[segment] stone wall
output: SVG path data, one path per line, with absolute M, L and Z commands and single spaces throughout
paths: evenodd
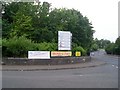
M 44 60 L 40 59 L 35 59 L 21 58 L 2 58 L 2 64 L 9 65 L 56 65 L 67 64 L 82 63 L 86 62 L 91 61 L 91 57 L 87 56 L 83 56 L 85 57 L 57 57 L 56 59 L 56 57 L 49 59 L 42 59 Z

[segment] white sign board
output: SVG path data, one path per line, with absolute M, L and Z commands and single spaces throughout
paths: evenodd
M 58 50 L 71 50 L 71 44 L 72 36 L 71 32 L 67 31 L 58 31 Z
M 28 59 L 50 59 L 50 51 L 28 51 Z

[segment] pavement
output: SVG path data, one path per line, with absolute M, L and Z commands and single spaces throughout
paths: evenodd
M 92 58 L 92 60 L 88 62 L 73 64 L 59 65 L 1 65 L 0 67 L 1 67 L 0 71 L 31 71 L 46 70 L 55 70 L 70 69 L 76 69 L 81 68 L 94 67 L 102 65 L 105 65 L 106 63 L 106 62 L 98 60 L 97 60 L 94 58 Z

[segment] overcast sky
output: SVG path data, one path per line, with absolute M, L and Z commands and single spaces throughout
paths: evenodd
M 45 1 L 46 1 L 52 4 L 52 7 L 60 8 L 64 7 L 69 9 L 73 8 L 81 12 L 83 16 L 87 16 L 90 21 L 91 23 L 92 21 L 92 26 L 95 28 L 92 28 L 96 31 L 94 35 L 94 38 L 102 39 L 106 39 L 110 40 L 114 42 L 118 36 L 118 1 L 120 0 L 38 0 L 42 2 Z

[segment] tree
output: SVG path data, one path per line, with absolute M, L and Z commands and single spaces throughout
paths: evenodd
M 33 30 L 32 25 L 32 18 L 29 16 L 24 15 L 23 13 L 19 11 L 19 13 L 18 11 L 14 17 L 14 20 L 12 24 L 12 29 L 10 33 L 10 37 L 19 36 L 17 37 L 21 36 L 24 36 L 29 37 Z
M 82 15 L 78 10 L 72 9 L 61 8 L 59 9 L 51 9 L 51 4 L 47 2 L 43 2 L 43 3 L 38 2 L 38 4 L 34 5 L 34 3 L 26 2 L 10 2 L 12 3 L 3 4 L 5 13 L 1 14 L 3 15 L 3 38 L 11 39 L 11 38 L 15 37 L 19 38 L 20 37 L 24 37 L 33 41 L 37 43 L 41 43 L 46 42 L 47 44 L 50 43 L 57 43 L 58 41 L 58 31 L 70 31 L 72 34 L 72 43 L 73 43 L 78 46 L 82 47 L 85 51 L 90 51 L 91 48 L 93 43 L 93 36 L 94 32 L 92 24 L 90 23 L 88 18 L 87 17 Z M 95 48 L 95 45 L 94 46 Z
M 95 42 L 98 46 L 98 48 L 103 49 L 105 49 L 107 46 L 108 45 L 111 43 L 109 40 L 103 40 L 105 39 L 98 40 L 97 38 L 94 40 Z
M 115 45 L 116 43 L 115 52 L 118 56 L 119 54 L 120 56 L 120 35 L 116 40 Z
M 89 48 L 91 47 L 91 43 L 93 39 L 93 36 L 94 30 L 91 29 L 94 27 L 90 26 L 93 24 L 89 23 L 89 21 L 87 17 L 83 17 L 81 13 L 78 11 L 73 9 L 69 9 L 63 8 L 61 9 L 55 9 L 52 11 L 51 11 L 49 16 L 50 20 L 50 28 L 49 26 L 50 30 L 52 30 L 54 33 L 56 37 L 57 35 L 57 31 L 71 31 L 73 36 L 72 35 L 72 39 L 73 43 L 75 43 L 83 47 L 88 49 Z M 56 40 L 57 42 L 57 37 Z
M 34 40 L 36 42 L 45 42 L 43 41 L 48 42 L 52 42 L 52 40 L 54 37 L 53 32 L 49 30 L 48 26 L 49 24 L 49 19 L 50 7 L 51 5 L 47 2 L 43 2 L 42 6 L 39 2 L 38 5 L 33 6 L 32 10 L 36 12 L 33 12 L 34 14 L 32 19 L 34 31 L 33 32 L 31 35 L 33 41 Z
M 115 43 L 112 43 L 108 44 L 108 45 L 105 49 L 105 50 L 107 53 L 108 54 L 115 54 Z
M 11 25 L 13 21 L 13 17 L 18 10 L 19 10 L 19 6 L 18 3 L 13 2 L 11 3 L 7 3 L 3 2 L 2 5 L 2 13 L 3 11 L 2 16 L 2 37 L 5 38 L 9 38 L 9 34 L 11 30 Z M 15 7 L 16 7 L 16 8 L 15 9 Z
M 32 26 L 31 22 L 32 18 L 30 16 L 30 11 L 29 7 L 33 4 L 25 2 L 24 3 L 22 2 L 10 2 L 12 3 L 3 4 L 5 14 L 4 12 L 3 15 L 3 25 L 2 23 L 3 27 L 3 38 L 7 38 L 5 37 L 10 38 L 16 36 L 23 36 L 21 35 L 29 36 L 26 34 L 30 33 L 31 29 L 32 31 Z

